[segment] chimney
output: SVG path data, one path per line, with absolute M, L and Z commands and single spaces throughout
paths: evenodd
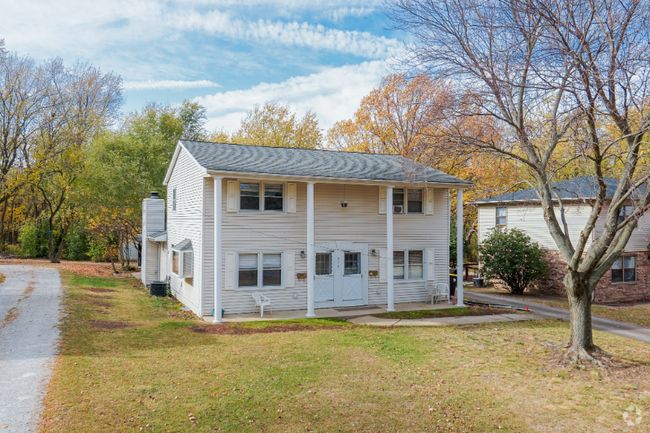
M 143 237 L 151 233 L 163 230 L 165 229 L 165 200 L 158 198 L 158 192 L 151 192 L 151 198 L 147 198 L 143 200 L 142 211 Z

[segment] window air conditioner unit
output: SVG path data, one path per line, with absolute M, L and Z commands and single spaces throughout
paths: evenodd
M 393 208 L 393 213 L 404 213 L 404 206 L 402 205 L 394 205 Z

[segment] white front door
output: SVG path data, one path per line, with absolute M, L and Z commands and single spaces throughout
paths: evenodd
M 367 270 L 368 258 L 367 253 L 368 249 L 367 244 L 361 244 L 345 242 L 334 242 L 321 245 L 328 250 L 316 251 L 315 300 L 315 308 L 364 305 L 368 304 L 368 279 Z

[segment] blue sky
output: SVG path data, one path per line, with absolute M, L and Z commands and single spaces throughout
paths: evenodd
M 149 101 L 176 104 L 185 99 L 194 99 L 208 108 L 209 129 L 235 130 L 244 114 L 256 104 L 271 100 L 289 104 L 301 114 L 310 109 L 316 113 L 323 129 L 328 129 L 335 121 L 352 117 L 362 98 L 391 71 L 391 60 L 400 49 L 404 35 L 388 30 L 388 21 L 381 9 L 382 0 L 275 1 L 243 0 L 103 0 L 3 0 L 4 19 L 0 27 L 0 38 L 4 38 L 8 50 L 40 60 L 58 56 L 67 62 L 84 61 L 122 76 L 125 90 L 125 111 L 138 110 Z

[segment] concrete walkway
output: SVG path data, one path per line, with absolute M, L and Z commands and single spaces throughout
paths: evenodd
M 0 284 L 0 432 L 27 432 L 36 431 L 36 427 L 42 407 L 42 403 L 57 351 L 59 332 L 57 325 L 59 320 L 62 291 L 58 270 L 51 268 L 20 265 L 2 265 L 0 270 L 6 277 L 5 283 Z
M 554 318 L 569 321 L 569 311 L 564 309 L 552 307 L 542 304 L 512 299 L 506 296 L 493 295 L 468 291 L 464 292 L 465 299 L 478 302 L 500 304 L 505 304 L 520 307 L 527 307 L 536 314 L 548 318 Z M 623 337 L 645 342 L 650 343 L 650 328 L 638 325 L 593 315 L 592 318 L 592 325 L 594 329 L 611 333 Z
M 379 318 L 371 316 L 364 316 L 347 320 L 351 323 L 360 325 L 379 326 L 434 326 L 457 325 L 500 322 L 523 321 L 541 319 L 545 317 L 536 314 L 524 313 L 522 314 L 515 313 L 511 314 L 490 315 L 478 316 L 460 316 L 422 319 L 395 319 Z
M 222 322 L 229 323 L 258 321 L 287 320 L 302 319 L 306 318 L 307 310 L 277 311 L 271 314 L 266 308 L 262 318 L 260 313 L 248 314 L 225 314 Z M 357 307 L 340 307 L 316 309 L 315 312 L 316 318 L 346 318 L 372 315 L 386 312 L 387 305 L 368 305 Z M 456 307 L 455 305 L 445 302 L 433 304 L 413 302 L 415 303 L 399 303 L 395 304 L 395 310 L 399 312 L 406 311 L 447 309 Z M 213 316 L 204 316 L 203 318 L 206 322 L 213 323 Z

